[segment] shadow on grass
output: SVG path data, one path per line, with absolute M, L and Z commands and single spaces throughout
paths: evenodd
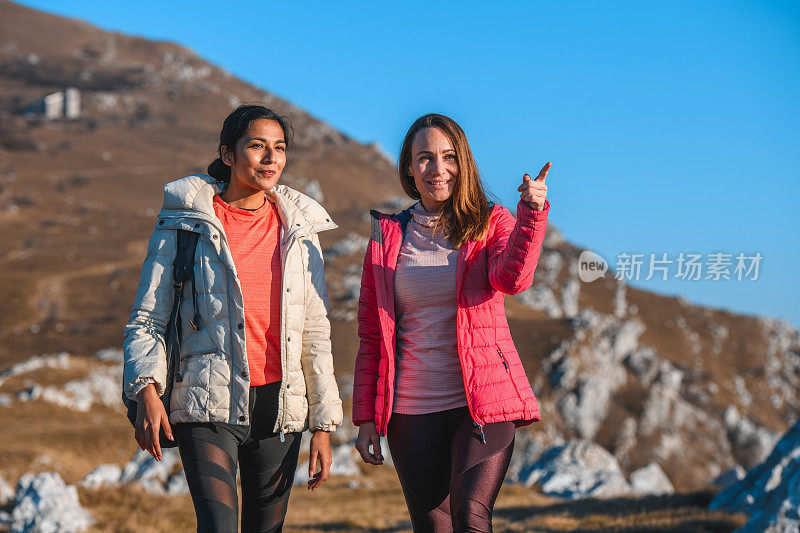
M 321 524 L 306 524 L 294 525 L 287 529 L 291 531 L 298 530 L 306 531 L 305 530 L 329 532 L 367 533 L 395 533 L 412 530 L 411 521 L 404 521 L 392 526 L 384 528 L 356 526 L 348 522 L 337 522 Z
M 729 532 L 743 526 L 741 517 L 734 515 L 727 516 L 717 511 L 708 511 L 708 505 L 718 491 L 712 490 L 704 490 L 696 492 L 659 496 L 650 496 L 631 498 L 587 499 L 563 502 L 539 507 L 513 507 L 494 510 L 494 516 L 514 522 L 525 522 L 533 518 L 558 517 L 567 517 L 577 519 L 587 518 L 592 525 L 588 527 L 580 526 L 579 531 L 588 533 L 613 531 L 636 532 Z M 612 520 L 637 515 L 629 525 L 616 524 L 605 527 L 593 525 L 604 516 Z M 564 531 L 537 526 L 536 530 L 545 533 L 553 531 Z M 645 522 L 638 526 L 635 522 Z

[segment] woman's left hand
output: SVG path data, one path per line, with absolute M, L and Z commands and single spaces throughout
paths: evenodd
M 309 476 L 308 489 L 312 491 L 319 487 L 323 483 L 327 480 L 332 462 L 332 456 L 330 444 L 330 434 L 326 431 L 319 430 L 313 433 L 310 445 L 309 468 L 308 472 Z M 320 472 L 316 472 L 318 461 L 321 469 Z
M 547 162 L 541 170 L 535 179 L 532 179 L 528 173 L 523 176 L 523 183 L 518 189 L 521 194 L 521 199 L 527 202 L 534 209 L 538 211 L 543 210 L 546 199 L 547 191 L 547 187 L 545 183 L 546 176 L 551 166 L 551 162 Z

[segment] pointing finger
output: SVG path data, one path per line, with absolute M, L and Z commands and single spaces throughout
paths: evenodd
M 547 162 L 541 170 L 535 180 L 536 181 L 544 182 L 548 172 L 551 166 L 551 162 Z

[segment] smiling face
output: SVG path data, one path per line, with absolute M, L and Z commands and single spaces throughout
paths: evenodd
M 428 127 L 418 131 L 414 137 L 411 148 L 411 156 L 407 171 L 412 176 L 424 208 L 428 211 L 439 211 L 452 194 L 456 180 L 459 174 L 458 159 L 452 141 L 441 129 L 434 127 Z
M 247 131 L 237 142 L 233 150 L 226 146 L 221 146 L 221 157 L 224 163 L 231 167 L 231 176 L 230 187 L 246 193 L 253 193 L 270 189 L 276 184 L 286 164 L 286 141 L 284 131 L 277 121 L 266 119 L 259 119 L 252 122 Z

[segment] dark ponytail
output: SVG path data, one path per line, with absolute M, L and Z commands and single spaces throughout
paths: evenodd
M 223 162 L 219 156 L 208 166 L 207 171 L 208 175 L 215 178 L 220 181 L 229 182 L 231 175 L 231 168 Z
M 269 108 L 259 105 L 241 105 L 228 115 L 223 123 L 218 148 L 218 155 L 221 156 L 221 150 L 223 146 L 234 152 L 237 143 L 245 134 L 252 123 L 256 120 L 264 119 L 276 121 L 282 128 L 287 149 L 291 147 L 293 143 L 292 137 L 293 133 L 292 127 L 288 119 Z M 208 175 L 220 181 L 229 182 L 231 177 L 231 168 L 222 161 L 221 157 L 217 157 L 207 168 Z

